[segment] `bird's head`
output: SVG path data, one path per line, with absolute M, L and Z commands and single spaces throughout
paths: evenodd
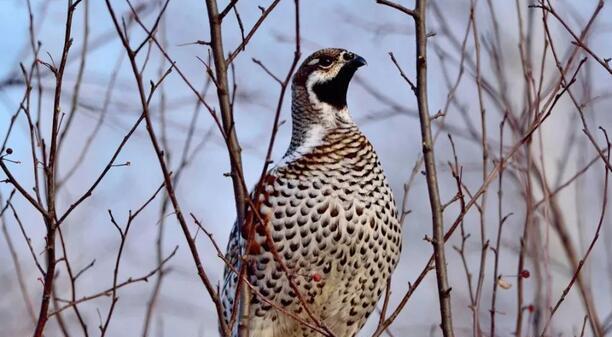
M 293 80 L 293 91 L 304 93 L 309 102 L 302 102 L 310 105 L 317 110 L 334 110 L 338 111 L 346 109 L 346 96 L 349 83 L 357 69 L 366 64 L 365 59 L 360 56 L 346 50 L 338 48 L 328 48 L 317 51 L 305 59 L 300 67 L 295 74 Z

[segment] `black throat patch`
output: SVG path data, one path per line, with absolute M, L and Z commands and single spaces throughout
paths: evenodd
M 328 81 L 321 83 L 317 83 L 313 86 L 313 90 L 319 101 L 329 104 L 339 110 L 345 108 L 347 104 L 346 99 L 348 87 L 349 83 L 358 67 L 347 64 L 341 68 L 336 77 Z

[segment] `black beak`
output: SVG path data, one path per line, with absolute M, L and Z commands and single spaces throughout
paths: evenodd
M 367 64 L 366 60 L 362 57 L 358 55 L 355 55 L 355 58 L 351 61 L 350 62 L 354 67 L 358 68 Z
M 362 57 L 358 55 L 351 52 L 345 52 L 342 56 L 342 57 L 346 62 L 345 67 L 346 65 L 349 69 L 353 69 L 355 70 L 358 68 L 367 64 L 366 60 Z

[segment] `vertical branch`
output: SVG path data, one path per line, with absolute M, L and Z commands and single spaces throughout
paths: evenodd
M 448 284 L 447 268 L 444 245 L 444 233 L 442 207 L 441 207 L 435 162 L 435 158 L 431 132 L 431 123 L 428 109 L 427 82 L 427 61 L 426 0 L 416 0 L 414 20 L 416 28 L 416 63 L 417 73 L 416 92 L 421 130 L 423 153 L 428 191 L 432 214 L 432 227 L 434 256 L 440 306 L 441 320 L 441 326 L 444 337 L 450 337 L 454 336 L 452 321 L 450 294 L 451 289 Z
M 246 195 L 242 180 L 241 148 L 236 135 L 233 112 L 230 102 L 230 95 L 227 72 L 227 64 L 224 57 L 224 53 L 221 27 L 222 19 L 218 11 L 216 0 L 206 0 L 211 36 L 211 45 L 213 60 L 215 67 L 215 81 L 217 88 L 217 94 L 219 102 L 224 130 L 227 137 L 231 160 L 231 175 L 234 189 L 237 217 L 237 223 L 242 224 L 244 219 Z
M 522 15 L 520 1 L 516 0 L 515 5 L 518 19 L 519 49 L 525 86 L 523 98 L 525 107 L 524 119 L 527 124 L 531 123 L 532 118 L 536 117 L 539 107 L 540 92 L 533 99 L 530 86 L 532 66 L 531 64 L 532 54 L 531 35 L 533 27 L 532 20 L 528 21 L 528 30 L 526 34 L 524 31 L 524 21 Z M 525 204 L 525 214 L 522 234 L 519 240 L 519 249 L 517 267 L 517 274 L 521 272 L 524 268 L 530 229 L 532 228 L 533 216 L 533 191 L 531 174 L 527 173 L 523 175 L 524 180 L 523 184 Z M 524 287 L 523 280 L 520 276 L 517 280 L 516 292 L 517 302 L 514 334 L 518 337 L 522 337 L 523 329 L 524 297 Z M 524 145 L 526 172 L 529 172 L 531 167 L 531 140 L 528 140 Z M 539 265 L 537 262 L 536 277 L 539 277 Z M 542 58 L 542 64 L 544 64 L 546 53 L 544 50 Z M 540 250 L 534 250 L 534 254 L 539 254 Z M 534 99 L 538 101 L 537 105 L 532 103 Z M 497 271 L 494 276 L 498 278 Z M 494 329 L 493 321 L 492 319 L 492 329 Z M 543 81 L 541 78 L 540 84 L 541 86 Z M 496 292 L 496 284 L 493 291 Z M 534 257 L 534 261 L 539 260 Z
M 56 167 L 57 153 L 61 112 L 61 97 L 64 71 L 67 61 L 69 50 L 72 43 L 71 31 L 73 14 L 80 0 L 74 1 L 68 0 L 66 17 L 64 41 L 60 63 L 58 68 L 52 65 L 49 66 L 55 76 L 55 86 L 51 134 L 51 144 L 49 150 L 49 157 L 45 167 L 46 197 L 47 210 L 44 213 L 44 219 L 47 231 L 45 253 L 46 251 L 47 269 L 45 273 L 43 291 L 38 319 L 33 337 L 38 337 L 42 336 L 48 317 L 48 309 L 52 293 L 56 267 L 55 236 L 57 228 L 57 221 L 55 205 L 56 201 Z
M 60 133 L 58 141 L 58 147 L 60 152 L 63 143 L 66 138 L 76 114 L 79 103 L 80 91 L 85 69 L 87 57 L 89 41 L 89 1 L 85 0 L 83 8 L 83 23 L 82 21 L 83 29 L 83 40 L 80 55 L 80 61 L 77 75 L 72 92 L 71 107 L 67 115 L 64 128 Z
M 425 175 L 427 182 L 427 189 L 429 196 L 429 203 L 431 207 L 432 227 L 433 237 L 431 241 L 433 246 L 436 275 L 440 305 L 441 326 L 444 337 L 454 337 L 451 307 L 450 294 L 451 289 L 448 284 L 448 279 L 446 261 L 446 255 L 444 249 L 444 222 L 440 200 L 440 192 L 438 186 L 438 177 L 436 171 L 436 162 L 434 154 L 434 145 L 431 133 L 431 121 L 427 99 L 427 35 L 426 14 L 427 0 L 416 0 L 415 9 L 410 9 L 388 0 L 376 0 L 376 2 L 395 9 L 413 18 L 415 26 L 416 54 L 416 69 L 417 77 L 416 86 L 409 82 L 416 96 L 419 113 L 419 119 L 421 126 L 421 137 L 423 149 L 423 160 L 425 164 Z
M 480 111 L 481 127 L 482 166 L 482 176 L 483 184 L 486 179 L 488 170 L 488 150 L 487 137 L 486 112 L 483 100 L 481 66 L 480 39 L 478 32 L 478 27 L 476 21 L 476 2 L 472 0 L 470 14 L 470 19 L 472 26 L 473 39 L 475 48 L 476 70 L 476 86 Z M 479 312 L 486 265 L 486 260 L 489 243 L 486 237 L 485 222 L 486 210 L 487 190 L 484 190 L 481 200 L 479 216 L 480 224 L 480 230 L 481 252 L 479 271 L 474 298 L 473 317 L 473 332 L 475 337 L 482 335 Z M 501 84 L 503 82 L 502 77 L 499 76 Z
M 236 222 L 241 229 L 244 224 L 245 208 L 247 195 L 246 188 L 243 183 L 244 182 L 241 159 L 241 148 L 236 135 L 233 111 L 230 99 L 230 92 L 228 83 L 227 68 L 228 64 L 225 59 L 223 46 L 222 29 L 221 25 L 223 18 L 219 13 L 216 0 L 207 0 L 206 2 L 208 13 L 209 25 L 211 37 L 211 41 L 210 45 L 212 50 L 213 62 L 215 66 L 215 81 L 223 126 L 226 137 L 231 164 L 231 176 L 233 184 L 236 212 Z M 242 284 L 237 297 L 240 299 L 239 316 L 239 336 L 246 337 L 248 333 L 250 290 L 246 284 Z
M 426 16 L 427 0 L 416 0 L 415 9 L 409 9 L 398 4 L 387 0 L 377 0 L 378 3 L 394 8 L 412 17 L 415 23 L 416 55 L 416 70 L 417 76 L 416 85 L 410 85 L 416 96 L 418 108 L 422 141 L 422 148 L 428 192 L 432 216 L 432 240 L 440 306 L 441 320 L 441 326 L 444 337 L 454 337 L 450 296 L 451 289 L 448 284 L 448 279 L 444 243 L 443 209 L 440 200 L 437 175 L 435 163 L 434 146 L 431 129 L 431 119 L 428 108 L 427 83 L 427 45 Z
M 506 120 L 504 116 L 499 126 L 499 160 L 502 161 L 500 171 L 498 178 L 498 187 L 497 191 L 498 203 L 498 224 L 496 241 L 494 249 L 494 270 L 491 302 L 490 315 L 491 319 L 490 326 L 490 336 L 495 336 L 495 325 L 496 305 L 498 285 L 499 261 L 501 245 L 502 229 L 504 223 L 508 216 L 503 216 L 503 175 L 504 171 L 503 164 L 504 156 L 503 158 L 504 138 L 504 128 Z

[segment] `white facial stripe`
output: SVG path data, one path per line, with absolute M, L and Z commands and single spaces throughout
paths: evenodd
M 335 69 L 329 69 L 331 70 L 325 72 L 323 71 L 317 70 L 311 73 L 307 80 L 306 85 L 306 86 L 310 91 L 315 84 L 319 83 L 323 83 L 329 81 L 335 77 L 337 73 L 338 72 L 333 70 Z
M 308 63 L 306 64 L 309 65 L 313 65 L 319 63 L 319 59 L 317 58 L 316 58 L 312 60 Z
M 330 125 L 334 120 L 333 116 L 334 114 L 333 110 L 337 110 L 330 105 L 326 103 L 319 100 L 314 92 L 313 88 L 315 84 L 320 83 L 326 82 L 334 77 L 329 74 L 318 72 L 313 72 L 308 79 L 306 83 L 306 87 L 309 99 L 313 107 L 321 112 L 321 115 L 324 119 L 325 124 Z

